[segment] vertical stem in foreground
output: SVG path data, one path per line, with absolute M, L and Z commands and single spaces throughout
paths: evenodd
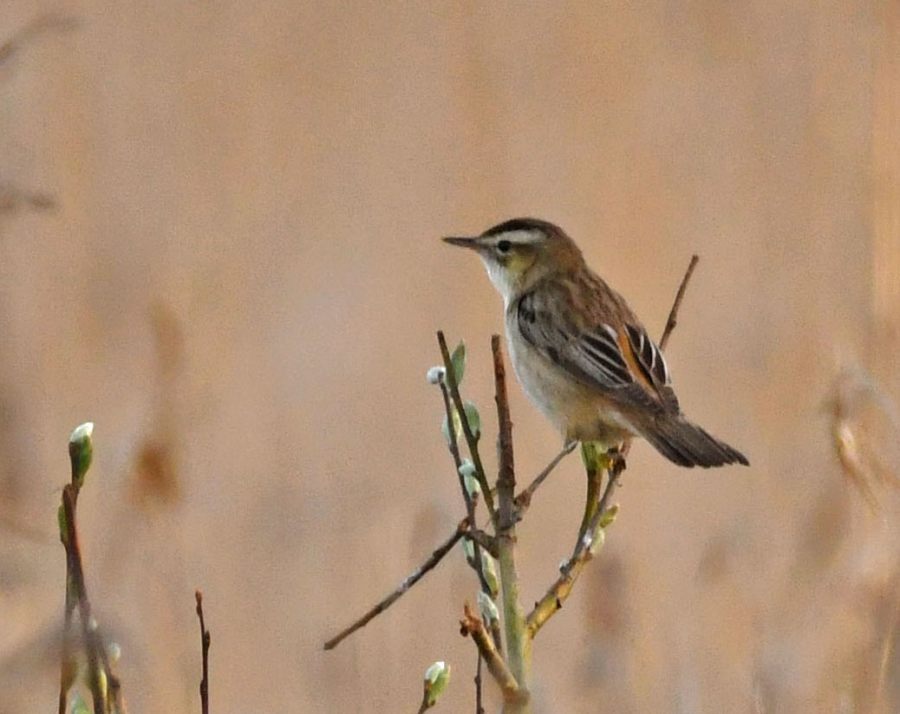
M 201 637 L 202 673 L 199 689 L 201 701 L 201 710 L 202 714 L 209 714 L 209 676 L 208 667 L 211 638 L 209 630 L 205 627 L 205 620 L 202 605 L 202 593 L 199 589 L 195 591 L 196 611 L 198 617 Z
M 507 658 L 510 670 L 518 683 L 518 692 L 513 701 L 506 701 L 503 710 L 505 714 L 526 713 L 531 711 L 529 689 L 530 645 L 525 624 L 525 616 L 519 602 L 519 583 L 515 558 L 516 534 L 515 478 L 512 441 L 512 428 L 507 397 L 503 356 L 498 335 L 494 335 L 491 342 L 495 379 L 495 396 L 497 407 L 499 427 L 498 442 L 498 469 L 497 492 L 499 504 L 496 535 L 502 594 L 503 616 L 506 639 Z

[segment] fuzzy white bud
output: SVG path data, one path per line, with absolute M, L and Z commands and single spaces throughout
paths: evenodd
M 450 666 L 443 661 L 437 661 L 430 665 L 427 669 L 424 676 L 424 693 L 425 705 L 429 708 L 435 704 L 438 698 L 444 691 L 449 681 L 450 675 Z
M 483 591 L 478 591 L 477 599 L 482 618 L 489 626 L 496 622 L 499 622 L 499 611 L 493 599 Z

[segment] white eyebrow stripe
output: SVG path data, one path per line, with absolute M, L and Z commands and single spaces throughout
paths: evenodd
M 515 245 L 519 245 L 534 244 L 544 239 L 544 237 L 538 230 L 516 230 L 501 233 L 490 236 L 486 242 L 490 245 L 495 246 L 502 240 L 506 240 Z

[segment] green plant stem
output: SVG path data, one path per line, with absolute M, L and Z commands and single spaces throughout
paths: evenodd
M 91 608 L 86 589 L 76 523 L 76 506 L 78 494 L 77 484 L 71 483 L 64 486 L 62 500 L 67 530 L 64 543 L 67 556 L 67 575 L 66 620 L 71 623 L 69 590 L 78 608 L 83 640 L 88 658 L 88 678 L 91 691 L 94 714 L 106 714 L 108 707 L 108 699 L 101 685 L 101 664 L 99 652 L 103 645 L 91 623 Z
M 497 522 L 497 539 L 507 657 L 510 671 L 518 685 L 516 695 L 505 700 L 503 714 L 526 714 L 531 712 L 529 684 L 531 649 L 526 627 L 524 613 L 519 601 L 519 581 L 516 563 L 516 532 L 515 479 L 511 421 L 505 379 L 505 368 L 499 336 L 494 334 L 491 342 L 495 380 L 495 395 L 498 417 L 498 458 L 499 462 L 497 488 L 499 506 Z
M 583 517 L 580 525 L 573 555 L 587 531 L 596 511 L 601 492 L 604 471 L 599 462 L 605 458 L 597 454 L 599 447 L 593 443 L 581 443 L 582 460 L 585 466 L 587 481 L 585 504 Z

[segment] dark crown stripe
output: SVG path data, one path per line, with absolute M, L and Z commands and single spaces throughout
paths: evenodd
M 540 230 L 546 232 L 553 230 L 557 230 L 555 226 L 549 222 L 538 219 L 530 218 L 516 218 L 508 220 L 489 229 L 482 234 L 483 237 L 488 237 L 507 232 L 517 231 Z

